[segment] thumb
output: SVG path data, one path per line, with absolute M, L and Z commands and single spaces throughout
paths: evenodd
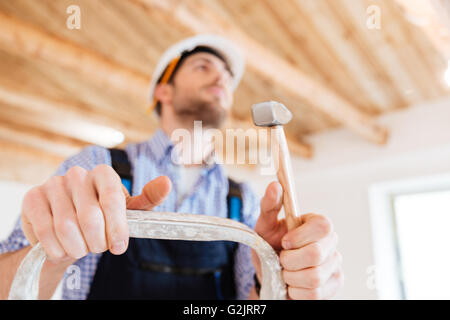
M 127 209 L 142 210 L 150 210 L 154 207 L 162 203 L 169 193 L 172 187 L 170 179 L 166 176 L 161 176 L 154 179 L 147 183 L 144 187 L 141 194 L 133 197 L 127 196 Z
M 286 231 L 285 223 L 279 223 L 278 216 L 282 206 L 282 200 L 283 190 L 281 186 L 278 182 L 273 182 L 268 185 L 260 204 L 261 212 L 255 226 L 255 231 L 270 244 L 276 249 L 280 246 L 281 237 L 283 236 Z

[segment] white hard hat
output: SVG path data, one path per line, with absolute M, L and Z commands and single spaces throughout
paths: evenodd
M 158 81 L 166 69 L 172 63 L 174 68 L 176 64 L 175 59 L 179 58 L 184 52 L 188 52 L 199 46 L 203 46 L 208 47 L 216 51 L 224 57 L 233 75 L 232 86 L 233 91 L 237 87 L 242 77 L 245 67 L 245 62 L 242 53 L 235 45 L 225 38 L 216 35 L 208 34 L 201 34 L 186 39 L 173 45 L 166 50 L 159 61 L 153 73 L 149 88 L 149 94 L 150 108 L 154 108 L 155 104 L 154 97 L 154 91 Z

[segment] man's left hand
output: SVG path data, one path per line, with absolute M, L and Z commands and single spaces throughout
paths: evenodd
M 322 215 L 314 214 L 305 214 L 300 217 L 300 226 L 288 232 L 284 219 L 278 221 L 278 214 L 282 206 L 282 197 L 283 191 L 281 185 L 277 182 L 272 182 L 267 188 L 264 196 L 261 201 L 261 213 L 255 226 L 255 231 L 270 244 L 279 255 L 283 278 L 287 286 L 288 298 L 296 300 L 305 299 L 331 299 L 343 285 L 342 258 L 337 249 L 338 238 L 329 219 Z M 252 257 L 258 277 L 260 278 L 260 263 L 256 254 L 253 250 Z

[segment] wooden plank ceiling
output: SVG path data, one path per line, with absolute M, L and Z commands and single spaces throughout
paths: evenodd
M 294 119 L 287 127 L 289 143 L 295 154 L 305 157 L 313 157 L 313 147 L 306 143 L 308 135 L 340 126 L 344 126 L 370 143 L 385 144 L 390 129 L 377 125 L 376 116 L 421 102 L 434 100 L 450 93 L 443 80 L 443 73 L 450 57 L 449 40 L 450 28 L 445 17 L 450 15 L 449 0 L 430 0 L 426 10 L 420 7 L 423 3 L 407 6 L 403 0 L 258 0 L 193 0 L 189 1 L 165 0 L 0 0 L 0 178 L 35 183 L 50 175 L 63 159 L 89 144 L 109 145 L 117 130 L 125 134 L 125 142 L 144 140 L 157 128 L 157 119 L 145 115 L 147 84 L 160 55 L 171 44 L 196 33 L 211 32 L 225 35 L 238 44 L 246 55 L 248 68 L 236 94 L 231 127 L 250 127 L 250 105 L 270 99 L 282 102 L 294 112 Z M 77 4 L 81 10 L 81 30 L 71 30 L 66 27 L 67 7 Z M 366 24 L 368 18 L 367 7 L 377 4 L 381 13 L 381 29 L 369 29 Z M 432 23 L 421 23 L 428 18 Z

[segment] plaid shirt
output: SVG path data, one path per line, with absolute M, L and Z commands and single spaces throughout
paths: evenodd
M 223 217 L 227 218 L 228 210 L 226 199 L 228 192 L 228 180 L 223 168 L 215 163 L 202 169 L 200 177 L 191 193 L 185 196 L 182 202 L 177 204 L 177 180 L 178 170 L 171 160 L 171 152 L 173 144 L 165 133 L 159 128 L 151 139 L 142 143 L 127 145 L 125 149 L 132 165 L 133 175 L 133 186 L 132 195 L 140 194 L 145 184 L 158 176 L 165 175 L 170 178 L 174 186 L 167 199 L 161 204 L 153 209 L 153 211 L 162 211 L 185 212 Z M 79 286 L 69 285 L 67 279 L 71 274 L 68 270 L 65 274 L 62 285 L 62 299 L 77 300 L 86 299 L 101 255 L 90 253 L 75 263 L 80 273 Z M 251 251 L 249 247 L 239 244 L 235 254 L 235 264 L 234 269 L 237 299 L 247 299 L 248 295 L 253 284 L 254 269 L 251 259 Z M 98 146 L 88 146 L 78 154 L 64 161 L 55 175 L 64 175 L 68 169 L 74 166 L 78 166 L 91 170 L 99 164 L 106 164 L 111 165 L 111 158 L 108 150 Z M 259 213 L 259 201 L 246 183 L 241 184 L 243 201 L 243 222 L 253 229 Z M 8 238 L 0 244 L 0 254 L 18 250 L 29 245 L 23 233 L 19 218 L 14 229 Z

